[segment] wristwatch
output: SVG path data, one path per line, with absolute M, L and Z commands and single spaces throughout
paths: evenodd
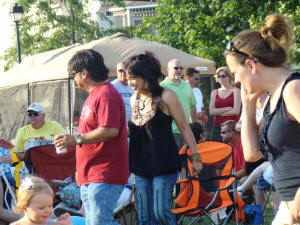
M 82 147 L 82 136 L 80 135 L 76 135 L 75 139 L 76 141 L 76 145 L 80 145 L 78 146 Z

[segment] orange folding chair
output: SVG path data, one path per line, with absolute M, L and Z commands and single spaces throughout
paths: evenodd
M 230 218 L 237 224 L 245 219 L 243 212 L 244 203 L 236 191 L 236 179 L 234 175 L 232 175 L 233 167 L 232 147 L 229 145 L 224 143 L 211 141 L 206 141 L 197 145 L 198 151 L 202 158 L 203 169 L 199 175 L 195 177 L 191 176 L 192 169 L 190 160 L 191 150 L 184 147 L 180 151 L 180 155 L 186 158 L 186 179 L 182 179 L 177 182 L 182 187 L 176 199 L 175 200 L 176 208 L 172 210 L 173 213 L 182 215 L 178 223 L 179 225 L 181 223 L 184 217 L 190 217 L 189 225 L 198 222 L 208 222 L 212 224 L 226 224 Z

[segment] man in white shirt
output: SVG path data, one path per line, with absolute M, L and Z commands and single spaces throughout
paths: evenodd
M 111 82 L 113 85 L 118 91 L 122 97 L 125 104 L 126 120 L 126 126 L 128 126 L 128 122 L 130 118 L 131 114 L 130 101 L 130 97 L 132 96 L 133 92 L 132 88 L 127 84 L 126 74 L 125 71 L 125 67 L 124 62 L 119 62 L 117 65 L 117 79 L 116 79 Z
M 208 120 L 208 118 L 204 111 L 203 96 L 201 91 L 197 86 L 197 85 L 200 81 L 199 75 L 199 71 L 193 68 L 187 68 L 185 77 L 185 81 L 189 83 L 191 86 L 197 103 L 196 105 L 197 115 L 196 113 L 196 118 L 202 122 L 204 124 L 206 124 Z

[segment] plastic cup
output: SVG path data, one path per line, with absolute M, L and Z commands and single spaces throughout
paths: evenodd
M 63 149 L 59 148 L 56 147 L 56 153 L 59 154 L 63 154 L 67 152 L 67 148 L 61 148 Z

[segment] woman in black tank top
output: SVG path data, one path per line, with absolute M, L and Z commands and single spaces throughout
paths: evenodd
M 130 135 L 129 152 L 129 159 L 130 171 L 135 174 L 138 216 L 139 224 L 146 225 L 153 225 L 157 224 L 166 225 L 176 225 L 176 220 L 170 209 L 172 192 L 175 185 L 180 167 L 178 150 L 172 132 L 171 124 L 174 119 L 178 127 L 182 132 L 186 142 L 191 147 L 194 175 L 196 175 L 202 170 L 201 158 L 197 150 L 195 141 L 190 128 L 186 120 L 182 106 L 175 93 L 170 90 L 162 88 L 158 83 L 162 77 L 160 62 L 150 53 L 146 53 L 131 57 L 125 64 L 125 67 L 128 83 L 133 89 L 135 93 L 131 98 L 132 115 L 128 125 Z
M 277 214 L 272 224 L 296 224 L 300 223 L 300 156 L 300 74 L 291 72 L 284 67 L 287 59 L 287 51 L 291 42 L 291 30 L 287 24 L 283 16 L 279 14 L 272 14 L 266 18 L 266 25 L 257 31 L 246 30 L 240 33 L 228 43 L 225 55 L 227 63 L 232 73 L 235 74 L 235 82 L 241 84 L 242 90 L 243 115 L 242 138 L 245 160 L 248 161 L 255 161 L 264 155 L 272 164 L 274 171 L 274 185 L 282 200 Z M 263 91 L 267 91 L 270 95 L 264 110 L 264 119 L 262 124 L 260 124 L 260 134 L 258 135 L 259 126 L 255 120 L 255 109 L 257 98 Z

